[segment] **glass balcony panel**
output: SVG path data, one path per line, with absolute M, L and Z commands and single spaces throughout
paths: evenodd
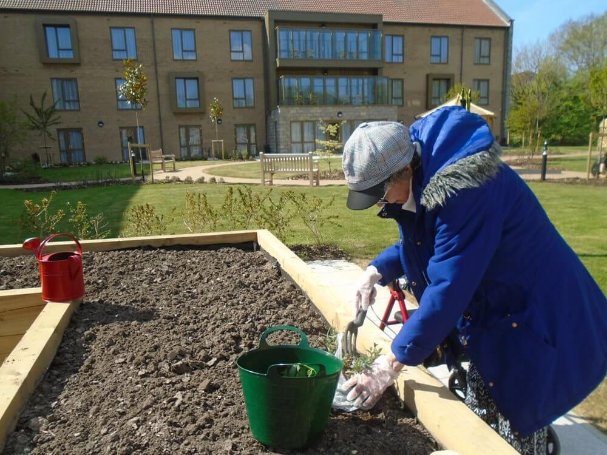
M 280 104 L 290 105 L 371 105 L 388 104 L 390 78 L 379 76 L 346 76 L 336 77 L 284 76 L 279 79 Z
M 284 28 L 278 27 L 277 38 L 278 57 L 282 59 L 310 59 L 333 60 L 381 60 L 381 32 L 374 30 L 336 30 Z

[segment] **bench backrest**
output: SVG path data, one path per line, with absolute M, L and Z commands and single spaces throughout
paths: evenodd
M 151 161 L 156 161 L 160 162 L 163 161 L 163 154 L 162 149 L 159 149 L 155 150 L 150 150 L 149 155 L 150 162 Z
M 271 153 L 273 154 L 260 153 L 260 160 L 263 170 L 267 172 L 285 171 L 292 172 L 297 172 L 314 170 L 314 166 L 317 161 L 315 156 L 311 153 L 299 154 L 283 154 Z

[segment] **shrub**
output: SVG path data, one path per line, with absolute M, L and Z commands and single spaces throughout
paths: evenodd
M 53 210 L 51 206 L 56 193 L 54 190 L 48 197 L 43 197 L 39 204 L 29 199 L 24 201 L 24 210 L 20 216 L 20 226 L 23 232 L 26 236 L 35 235 L 41 238 L 57 231 L 57 227 L 64 217 L 66 213 L 61 209 Z
M 147 204 L 135 206 L 127 212 L 126 221 L 126 226 L 124 230 L 125 236 L 140 236 L 161 235 L 167 233 L 168 224 L 172 219 L 165 220 L 164 215 L 156 215 L 154 207 L 146 203 Z
M 93 217 L 89 216 L 86 204 L 80 201 L 78 201 L 75 207 L 68 202 L 66 203 L 69 216 L 68 221 L 70 226 L 70 230 L 77 238 L 84 239 L 97 239 L 109 237 L 110 231 L 102 213 L 100 213 Z
M 108 164 L 108 162 L 109 162 L 107 158 L 103 156 L 98 156 L 93 159 L 94 164 L 99 165 Z
M 185 177 L 183 182 L 186 184 L 193 184 L 194 182 L 192 177 L 191 176 L 187 176 Z
M 205 183 L 205 177 L 203 176 L 201 176 L 197 178 L 195 182 L 198 183 Z
M 173 183 L 180 183 L 181 181 L 181 179 L 179 177 L 175 176 L 171 176 L 170 178 L 170 182 Z
M 199 232 L 216 231 L 219 219 L 219 212 L 214 209 L 208 202 L 206 195 L 202 193 L 192 193 L 186 192 L 186 199 L 183 214 L 183 222 L 189 232 Z

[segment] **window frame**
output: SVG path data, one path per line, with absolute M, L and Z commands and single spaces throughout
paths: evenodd
M 448 64 L 449 60 L 449 36 L 445 35 L 431 35 L 430 54 L 430 64 Z M 439 40 L 439 53 L 434 55 L 434 44 L 435 40 Z M 443 50 L 445 51 L 445 55 L 443 57 Z M 445 44 L 445 46 L 442 45 Z
M 483 37 L 476 37 L 474 43 L 474 64 L 479 65 L 491 65 L 491 38 Z M 488 43 L 487 53 L 485 56 L 483 53 L 483 43 Z
M 490 80 L 485 78 L 486 79 L 473 79 L 473 89 L 479 93 L 479 98 L 476 104 L 481 106 L 485 106 L 489 105 L 490 99 Z M 480 88 L 481 85 L 486 85 L 486 96 L 483 97 L 483 94 Z
M 184 159 L 195 159 L 200 158 L 201 160 L 204 156 L 203 139 L 202 125 L 198 124 L 194 125 L 189 125 L 184 124 L 178 125 L 179 145 L 179 158 Z M 199 134 L 200 142 L 199 144 L 192 143 L 189 139 L 191 138 L 190 131 L 197 130 Z M 200 147 L 200 154 L 192 154 L 192 147 Z M 184 134 L 183 136 L 186 140 L 188 142 L 184 144 L 182 141 L 182 130 Z
M 317 129 L 317 122 L 313 120 L 291 120 L 289 127 L 289 146 L 290 153 L 307 153 L 316 149 Z M 312 141 L 305 140 L 305 124 L 312 124 L 313 126 L 312 131 L 313 137 Z M 299 132 L 301 140 L 296 142 L 293 139 L 293 129 L 295 124 L 298 124 Z M 301 151 L 295 151 L 293 148 L 294 144 L 301 144 Z M 312 144 L 312 149 L 306 151 L 306 144 Z
M 137 60 L 137 44 L 136 31 L 135 27 L 110 27 L 110 41 L 112 49 L 112 60 L 119 61 L 130 59 L 131 60 Z M 115 48 L 114 37 L 114 31 L 122 31 L 125 44 L 125 49 L 119 49 Z M 127 35 L 127 31 L 132 31 L 133 49 L 129 49 L 129 38 Z M 125 56 L 119 57 L 115 56 L 115 52 L 125 52 Z M 133 52 L 131 55 L 131 51 Z
M 62 17 L 41 17 L 36 20 L 37 39 L 40 61 L 43 63 L 76 64 L 80 64 L 80 54 L 77 23 L 74 19 Z M 72 53 L 72 57 L 50 57 L 46 36 L 46 27 L 65 27 L 69 28 L 70 34 L 70 41 Z
M 454 74 L 450 73 L 434 73 L 432 74 L 427 74 L 426 91 L 426 108 L 430 109 L 437 106 L 441 104 L 441 103 L 436 104 L 432 103 L 432 82 L 435 80 L 448 80 L 448 84 L 447 91 L 453 86 L 454 82 Z
M 171 106 L 174 113 L 201 113 L 205 111 L 204 105 L 205 101 L 204 95 L 203 74 L 200 72 L 193 71 L 189 72 L 185 72 L 169 73 L 170 84 L 169 89 L 170 90 Z M 178 105 L 177 94 L 177 83 L 178 79 L 190 80 L 195 79 L 197 80 L 198 99 L 198 107 L 181 107 Z
M 235 146 L 236 150 L 240 151 L 239 145 L 245 145 L 247 153 L 249 157 L 258 155 L 257 146 L 257 139 L 256 124 L 252 123 L 247 123 L 245 124 L 234 124 L 234 130 Z M 246 128 L 247 143 L 238 143 L 238 128 Z M 251 140 L 251 131 L 253 131 L 254 141 Z
M 229 30 L 230 48 L 230 61 L 253 61 L 253 43 L 252 30 Z M 239 34 L 240 36 L 241 50 L 234 49 L 233 34 Z M 248 35 L 249 39 L 249 59 L 247 56 L 245 49 L 245 35 Z M 234 58 L 234 54 L 242 54 L 242 58 Z
M 171 48 L 174 61 L 196 61 L 197 59 L 196 30 L 192 28 L 171 28 Z M 191 32 L 193 36 L 192 36 L 194 48 L 185 50 L 183 45 L 184 41 L 183 38 L 184 32 Z M 179 31 L 179 39 L 181 59 L 176 54 L 176 46 L 175 33 Z M 193 57 L 184 58 L 184 54 L 185 52 L 193 53 Z
M 77 78 L 51 78 L 51 89 L 53 101 L 57 111 L 80 111 L 80 102 Z M 71 99 L 66 99 L 66 93 L 70 91 L 66 89 L 68 83 L 73 83 L 73 87 L 76 97 Z M 60 93 L 57 93 L 56 88 L 57 84 L 60 84 Z M 68 103 L 70 105 L 75 102 L 75 107 L 67 107 Z
M 390 79 L 390 92 L 389 105 L 404 106 L 404 79 L 400 78 Z M 394 86 L 396 82 L 400 87 L 400 93 L 399 102 L 395 102 L 394 91 Z
M 405 46 L 405 42 L 404 35 L 400 34 L 386 34 L 384 41 L 385 45 L 384 58 L 385 63 L 404 63 Z M 400 38 L 401 48 L 401 53 L 399 54 L 394 52 L 394 44 L 395 38 Z M 390 53 L 388 53 L 388 39 L 390 42 Z M 400 59 L 397 58 L 400 57 Z
M 241 77 L 239 78 L 232 78 L 232 102 L 233 108 L 238 109 L 255 108 L 255 92 L 254 77 Z M 244 98 L 240 98 L 236 98 L 235 94 L 236 92 L 236 88 L 235 84 L 240 81 L 244 82 L 243 83 Z M 251 97 L 252 101 L 251 105 L 247 104 L 247 83 L 249 80 L 251 83 Z M 244 99 L 244 105 L 239 105 L 236 101 L 242 99 Z
M 57 128 L 57 140 L 59 151 L 60 162 L 69 164 L 78 163 L 85 163 L 86 161 L 85 142 L 82 128 Z M 78 161 L 73 161 L 73 155 L 71 151 L 71 140 L 70 133 L 79 133 L 82 145 L 81 154 L 82 152 L 82 159 Z M 67 137 L 70 142 L 67 149 L 65 150 L 61 147 Z M 69 135 L 65 136 L 66 132 Z

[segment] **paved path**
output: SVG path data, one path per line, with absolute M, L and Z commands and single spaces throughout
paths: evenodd
M 212 177 L 218 180 L 223 179 L 224 183 L 261 184 L 261 178 L 252 178 L 221 176 L 212 175 L 213 168 L 243 164 L 242 162 L 235 162 L 233 163 L 224 163 L 201 166 L 186 167 L 175 171 L 170 171 L 164 172 L 160 170 L 154 172 L 154 179 L 160 181 L 168 177 L 177 177 L 183 181 L 186 177 L 190 177 L 195 181 L 200 177 L 204 177 L 207 183 Z M 60 184 L 48 183 L 17 185 L 0 185 L 0 189 L 29 189 L 44 188 L 67 187 L 74 185 L 79 185 L 83 182 L 65 182 Z M 586 179 L 586 172 L 564 171 L 547 171 L 546 180 L 570 179 L 573 178 Z M 533 169 L 526 169 L 516 166 L 511 166 L 524 180 L 541 180 L 541 171 Z M 309 181 L 306 179 L 291 180 L 287 179 L 274 179 L 274 185 L 279 186 L 309 186 Z M 331 180 L 321 179 L 319 185 L 323 186 L 346 185 L 345 180 Z M 146 174 L 146 181 L 150 181 L 150 175 Z M 130 178 L 120 179 L 126 181 L 130 181 Z

